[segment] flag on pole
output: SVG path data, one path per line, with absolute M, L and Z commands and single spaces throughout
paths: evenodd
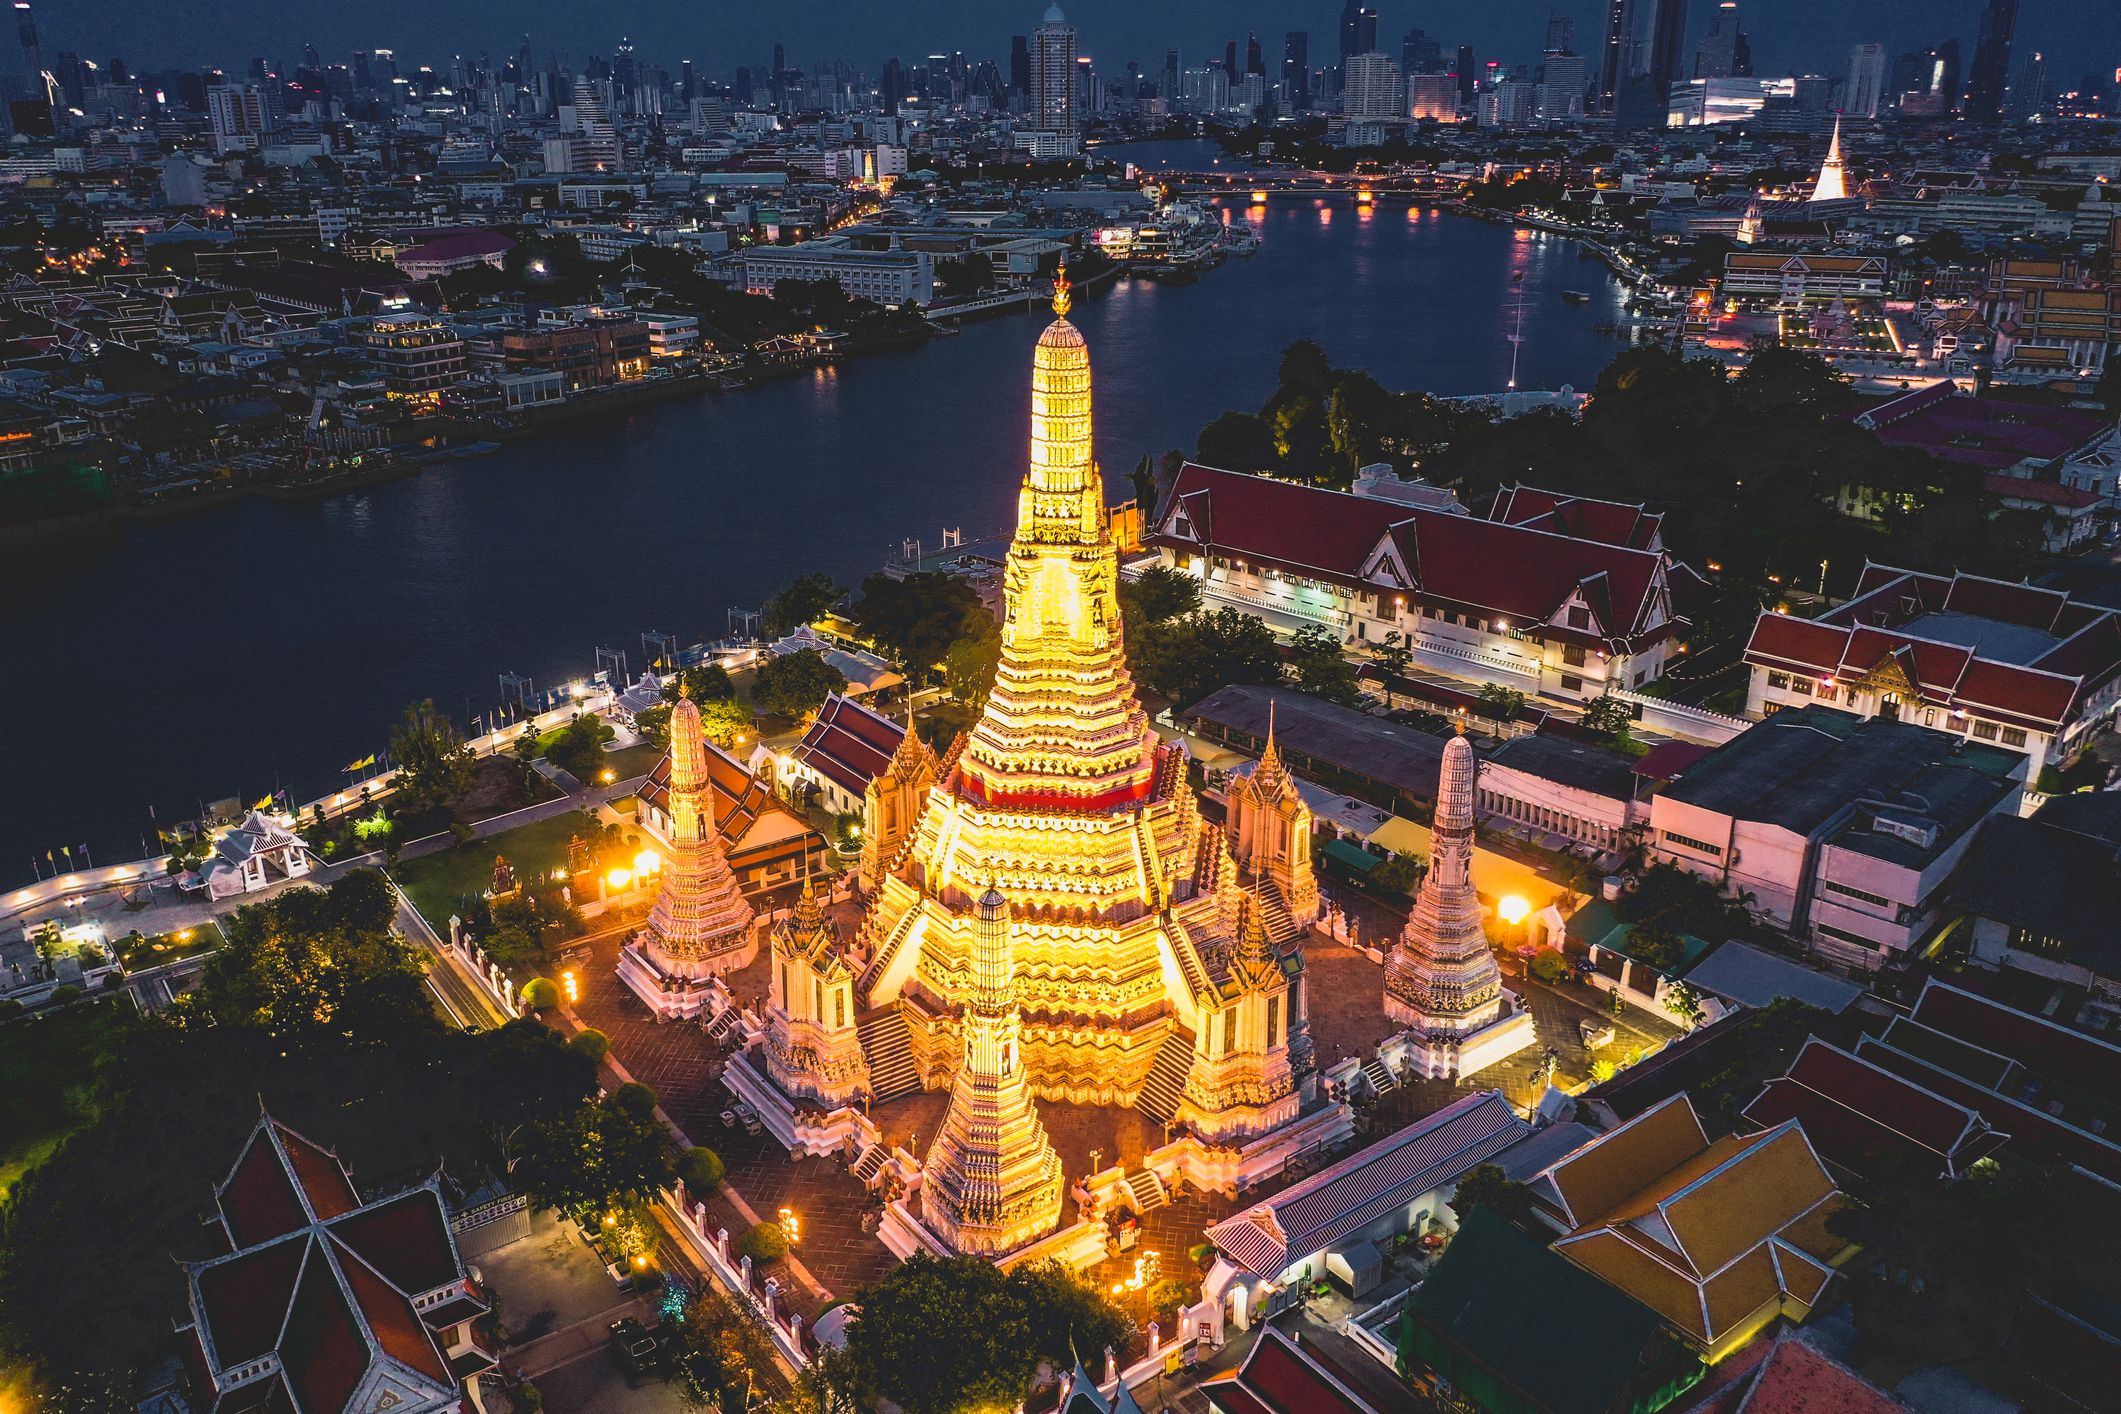
M 270 808 L 273 802 L 273 796 L 269 794 L 268 796 L 260 799 L 252 805 L 253 810 L 261 811 Z

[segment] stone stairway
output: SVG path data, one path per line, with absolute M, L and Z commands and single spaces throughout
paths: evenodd
M 1270 942 L 1278 949 L 1284 948 L 1307 931 L 1296 919 L 1283 898 L 1277 885 L 1270 879 L 1261 879 L 1258 893 Z
M 1380 1058 L 1373 1057 L 1360 1068 L 1376 1094 L 1380 1097 L 1399 1087 L 1399 1081 L 1388 1066 Z
M 872 1011 L 858 1020 L 858 1040 L 870 1071 L 870 1090 L 872 1103 L 880 1103 L 921 1090 L 922 1084 L 912 1053 L 907 1022 L 896 1003 Z
M 1162 1042 L 1150 1071 L 1136 1097 L 1135 1108 L 1161 1124 L 1171 1123 L 1179 1113 L 1185 1081 L 1191 1066 L 1193 1047 L 1193 1036 L 1174 1025 Z
M 871 1186 L 889 1157 L 886 1145 L 879 1143 L 869 1145 L 863 1150 L 850 1170 L 851 1175 L 866 1187 Z
M 1146 1169 L 1127 1175 L 1125 1184 L 1133 1198 L 1132 1206 L 1138 1216 L 1168 1205 L 1170 1201 L 1168 1193 L 1160 1179 L 1153 1170 Z

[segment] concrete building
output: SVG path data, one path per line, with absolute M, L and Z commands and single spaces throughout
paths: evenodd
M 423 315 L 396 315 L 374 320 L 359 336 L 370 363 L 392 396 L 434 402 L 442 391 L 463 381 L 469 372 L 464 341 L 446 322 Z
M 1349 55 L 1343 66 L 1343 112 L 1350 121 L 1405 118 L 1403 78 L 1398 63 L 1388 55 L 1376 51 Z
M 1650 801 L 1654 856 L 1710 880 L 1767 922 L 1810 944 L 1817 955 L 1851 973 L 1873 973 L 1926 939 L 1939 921 L 1946 885 L 1984 818 L 2016 810 L 2025 762 L 2011 751 L 1962 743 L 1912 725 L 1812 705 L 1778 713 L 1698 761 Z
M 1058 155 L 1072 155 L 1080 149 L 1080 120 L 1078 110 L 1077 35 L 1057 3 L 1049 6 L 1030 40 L 1030 115 L 1036 130 L 1049 135 L 1061 151 Z
M 1751 671 L 1746 714 L 1755 719 L 1816 701 L 1867 717 L 1879 716 L 2019 753 L 2028 759 L 2027 775 L 2066 760 L 2093 729 L 2112 720 L 2121 695 L 2121 615 L 2052 590 L 1962 575 L 1945 578 L 1872 565 L 1865 570 L 1856 597 L 1812 621 L 1766 613 L 1757 621 L 1744 656 Z
M 1885 46 L 1880 43 L 1867 43 L 1852 47 L 1842 110 L 1848 115 L 1865 120 L 1874 120 L 1879 116 L 1885 97 L 1888 58 Z
M 745 289 L 754 294 L 771 294 L 775 285 L 783 279 L 836 281 L 851 296 L 889 306 L 932 304 L 935 291 L 933 255 L 924 250 L 866 250 L 829 239 L 784 247 L 753 247 L 741 255 Z
M 1730 298 L 1769 301 L 1782 306 L 1852 300 L 1881 300 L 1885 297 L 1888 267 L 1885 257 L 1824 252 L 1739 251 L 1727 253 L 1721 293 Z

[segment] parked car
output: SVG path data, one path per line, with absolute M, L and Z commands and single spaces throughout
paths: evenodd
M 660 1360 L 659 1346 L 654 1334 L 631 1316 L 611 1323 L 609 1327 L 609 1345 L 614 1361 L 632 1380 L 654 1369 Z

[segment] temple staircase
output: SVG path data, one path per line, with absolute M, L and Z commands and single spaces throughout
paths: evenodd
M 1134 1107 L 1160 1124 L 1170 1124 L 1177 1118 L 1182 1101 L 1185 1082 L 1192 1063 L 1194 1037 L 1174 1024 L 1161 1042 L 1152 1066 L 1136 1097 Z
M 1399 1081 L 1388 1065 L 1381 1059 L 1374 1056 L 1360 1068 L 1376 1096 L 1380 1097 L 1400 1087 Z
M 908 1024 L 900 1007 L 895 1003 L 874 1010 L 859 1018 L 857 1024 L 858 1040 L 870 1073 L 870 1091 L 872 1103 L 881 1103 L 921 1090 L 923 1086 L 912 1052 Z
M 1282 896 L 1277 884 L 1270 878 L 1261 878 L 1258 883 L 1258 894 L 1262 907 L 1262 913 L 1269 939 L 1277 951 L 1284 950 L 1308 930 L 1297 921 Z
M 1161 1180 L 1153 1170 L 1146 1168 L 1126 1176 L 1125 1184 L 1132 1197 L 1132 1207 L 1137 1216 L 1144 1215 L 1150 1211 L 1169 1205 L 1170 1197 Z
M 851 1175 L 866 1187 L 873 1187 L 876 1179 L 889 1158 L 888 1147 L 882 1143 L 873 1143 L 865 1147 L 849 1171 Z

